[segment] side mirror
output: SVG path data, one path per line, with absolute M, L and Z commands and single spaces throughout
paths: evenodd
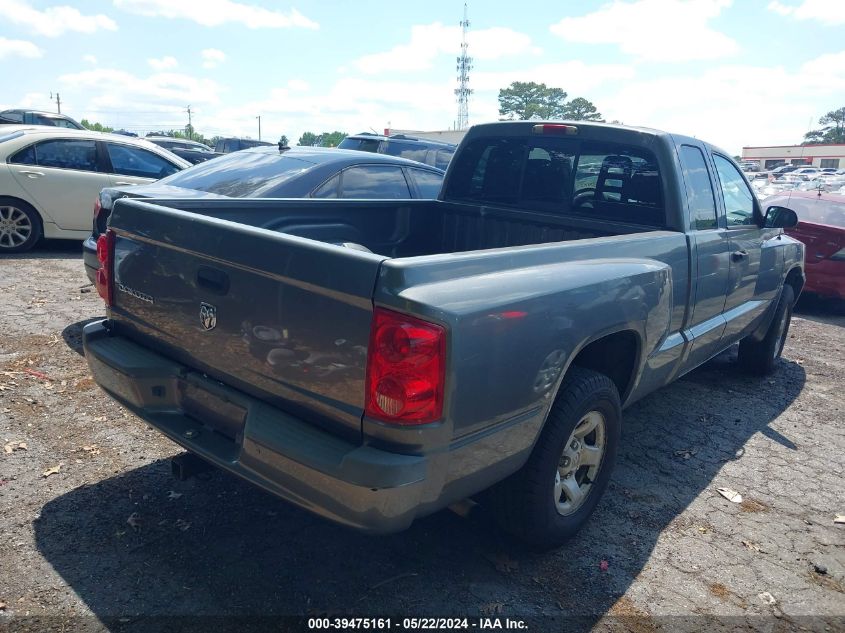
M 765 215 L 764 228 L 794 228 L 798 223 L 798 217 L 795 211 L 785 207 L 775 206 L 770 206 L 767 210 Z

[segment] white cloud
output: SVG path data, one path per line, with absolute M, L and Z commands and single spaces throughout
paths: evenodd
M 304 80 L 298 79 L 293 79 L 288 82 L 287 86 L 290 90 L 300 92 L 308 91 L 310 88 L 310 84 Z
M 169 70 L 178 66 L 177 60 L 171 56 L 165 56 L 161 58 L 151 58 L 147 60 L 148 63 L 154 70 L 159 71 Z
M 609 44 L 618 46 L 621 52 L 641 60 L 672 62 L 730 57 L 739 52 L 739 44 L 728 36 L 711 28 L 708 24 L 711 19 L 718 17 L 723 9 L 731 6 L 733 0 L 638 0 L 632 1 L 614 0 L 596 11 L 580 17 L 565 18 L 550 27 L 551 32 L 567 41 L 588 44 Z
M 773 0 L 766 8 L 783 16 L 792 16 L 800 20 L 816 20 L 827 25 L 834 25 L 845 24 L 845 3 L 841 0 L 802 0 L 798 5 L 784 4 L 777 0 Z
M 187 121 L 186 106 L 191 103 L 194 113 L 194 124 L 214 108 L 219 107 L 221 88 L 215 81 L 179 73 L 155 73 L 146 77 L 111 68 L 98 68 L 60 76 L 62 101 L 77 119 L 86 118 L 116 127 L 142 132 L 183 127 Z
M 426 25 L 415 25 L 411 27 L 410 42 L 395 47 L 389 51 L 363 56 L 351 62 L 357 69 L 368 74 L 397 70 L 408 72 L 429 69 L 438 55 L 445 54 L 459 55 L 460 51 L 461 32 L 458 26 L 446 26 L 438 22 Z M 491 60 L 522 54 L 540 52 L 532 44 L 529 36 L 503 26 L 468 32 L 468 51 L 470 56 L 477 60 Z
M 32 42 L 22 40 L 8 39 L 4 37 L 0 37 L 0 60 L 10 57 L 41 58 L 43 54 L 41 50 Z
M 83 61 L 90 64 L 95 65 L 99 62 L 98 61 L 97 57 L 91 54 L 87 54 L 83 56 Z
M 797 144 L 825 111 L 819 111 L 819 103 L 830 103 L 830 109 L 839 104 L 845 91 L 845 51 L 824 55 L 809 61 L 793 72 L 777 66 L 729 65 L 711 68 L 701 73 L 662 77 L 627 83 L 613 94 L 601 100 L 600 109 L 607 120 L 618 119 L 628 124 L 649 126 L 702 138 L 737 154 L 743 145 Z
M 212 49 L 205 49 L 200 53 L 203 60 L 203 67 L 209 69 L 215 68 L 218 65 L 226 60 L 227 56 L 222 50 L 210 48 Z
M 172 19 L 186 19 L 204 26 L 218 26 L 229 23 L 239 23 L 251 28 L 299 28 L 316 29 L 320 26 L 295 9 L 285 12 L 269 10 L 259 6 L 241 3 L 230 0 L 113 0 L 114 5 L 129 12 L 148 17 L 160 17 Z
M 85 33 L 93 33 L 100 29 L 109 30 L 117 30 L 117 24 L 110 18 L 104 14 L 90 15 L 83 15 L 78 9 L 67 6 L 59 6 L 49 7 L 39 11 L 32 7 L 26 0 L 0 0 L 0 16 L 13 23 L 27 28 L 37 34 L 49 37 L 55 37 L 69 31 Z

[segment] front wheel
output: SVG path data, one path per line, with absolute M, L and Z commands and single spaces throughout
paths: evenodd
M 766 375 L 774 371 L 777 362 L 781 355 L 788 334 L 795 298 L 793 287 L 786 283 L 783 288 L 771 323 L 762 341 L 754 341 L 749 336 L 739 342 L 738 361 L 743 368 L 752 373 L 759 375 Z
M 503 529 L 529 544 L 542 548 L 558 547 L 574 535 L 586 522 L 594 510 L 608 483 L 613 467 L 621 429 L 621 410 L 619 394 L 613 382 L 604 374 L 573 366 L 567 373 L 544 428 L 528 460 L 522 469 L 492 489 L 487 497 L 492 500 L 493 511 Z

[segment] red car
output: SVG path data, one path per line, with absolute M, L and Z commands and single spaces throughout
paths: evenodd
M 807 245 L 805 262 L 806 280 L 804 291 L 826 297 L 845 299 L 845 195 L 797 191 L 767 197 L 763 202 L 763 208 L 775 205 L 790 208 L 797 213 L 800 223 L 795 227 L 784 232 Z

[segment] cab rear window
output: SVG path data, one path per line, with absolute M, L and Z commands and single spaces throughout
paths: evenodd
M 478 139 L 470 143 L 454 159 L 445 195 L 449 199 L 473 201 L 499 206 L 515 207 L 562 215 L 570 215 L 656 227 L 665 226 L 661 179 L 656 158 L 647 150 L 615 144 L 546 137 L 528 138 L 512 138 Z

